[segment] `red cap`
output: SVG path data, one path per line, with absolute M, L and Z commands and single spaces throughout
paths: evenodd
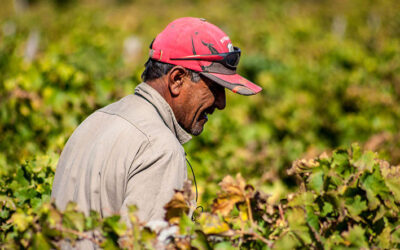
M 156 37 L 151 46 L 150 53 L 150 58 L 159 61 L 175 65 L 179 65 L 198 72 L 209 79 L 237 93 L 244 95 L 253 95 L 261 91 L 262 88 L 246 79 L 236 73 L 236 66 L 239 60 L 240 54 L 240 49 L 233 47 L 230 39 L 221 29 L 201 18 L 184 17 L 177 19 L 172 22 Z

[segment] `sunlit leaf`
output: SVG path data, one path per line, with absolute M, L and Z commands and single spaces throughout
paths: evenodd
M 198 220 L 201 225 L 202 225 L 202 229 L 205 234 L 220 234 L 226 232 L 230 229 L 228 225 L 218 217 L 218 216 L 206 213 L 202 213 L 199 219 Z
M 187 214 L 189 211 L 189 207 L 188 203 L 185 199 L 183 192 L 179 191 L 177 191 L 172 198 L 170 202 L 167 203 L 164 207 L 166 211 L 165 218 L 169 223 L 174 224 L 178 224 L 180 218 L 182 214 Z

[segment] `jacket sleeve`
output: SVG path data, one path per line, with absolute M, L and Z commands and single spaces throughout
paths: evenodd
M 132 164 L 126 186 L 126 190 L 121 212 L 123 216 L 127 214 L 127 206 L 135 204 L 138 208 L 137 214 L 140 220 L 148 222 L 154 220 L 160 220 L 164 218 L 165 211 L 163 207 L 172 198 L 175 189 L 182 189 L 184 181 L 187 177 L 187 172 L 184 152 L 183 148 L 157 147 L 153 146 L 139 157 Z

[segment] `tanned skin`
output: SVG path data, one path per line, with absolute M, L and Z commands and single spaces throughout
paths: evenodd
M 199 135 L 203 130 L 204 125 L 208 119 L 207 114 L 212 114 L 216 108 L 222 110 L 226 107 L 226 103 L 225 88 L 203 77 L 197 82 L 192 82 L 190 73 L 183 67 L 179 66 L 175 66 L 165 75 L 157 79 L 146 82 L 151 86 L 163 97 L 173 110 L 175 117 L 182 128 L 192 135 Z

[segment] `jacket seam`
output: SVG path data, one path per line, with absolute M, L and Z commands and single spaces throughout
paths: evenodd
M 144 135 L 150 144 L 150 140 L 148 136 L 148 135 L 137 126 L 133 123 L 124 117 L 120 115 L 115 113 L 111 113 L 104 110 L 99 110 L 95 112 L 100 112 L 110 115 L 114 115 L 126 121 L 134 127 Z
M 101 112 L 109 115 L 113 115 L 118 117 L 124 120 L 139 131 L 139 132 L 143 134 L 147 140 L 148 145 L 152 146 L 152 144 L 149 138 L 146 133 L 133 123 L 124 117 L 116 113 L 111 113 L 104 110 L 99 110 L 95 112 Z M 128 169 L 125 170 L 127 174 L 129 172 L 133 165 L 135 160 L 135 158 L 134 156 L 130 162 Z M 124 196 L 126 195 L 127 185 L 129 181 L 130 178 L 129 177 L 125 180 L 124 187 Z

